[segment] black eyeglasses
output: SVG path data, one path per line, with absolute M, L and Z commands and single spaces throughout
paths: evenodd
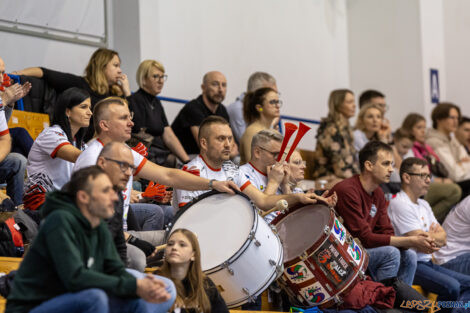
M 130 168 L 133 173 L 136 169 L 136 167 L 126 162 L 122 161 L 120 161 L 105 157 L 106 160 L 114 162 L 118 164 L 122 172 L 125 172 Z
M 159 81 L 166 81 L 168 77 L 168 75 L 164 74 L 165 75 L 161 75 L 155 74 L 156 75 L 152 75 L 152 78 Z
M 267 102 L 270 104 L 270 105 L 282 107 L 283 103 L 283 101 L 281 101 L 283 100 L 273 99 Z
M 260 146 L 258 146 L 259 148 L 269 153 L 274 157 L 272 158 L 277 158 L 279 154 L 279 152 L 273 152 L 266 149 Z
M 423 173 L 407 173 L 408 175 L 413 176 L 418 176 L 422 179 L 424 180 L 429 179 L 431 180 L 432 179 L 432 175 L 431 174 Z

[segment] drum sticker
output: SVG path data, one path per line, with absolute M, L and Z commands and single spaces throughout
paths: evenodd
M 313 273 L 308 269 L 305 263 L 301 261 L 301 262 L 298 263 L 292 266 L 290 266 L 285 269 L 285 273 L 287 277 L 292 283 L 296 284 L 310 279 L 314 277 Z
M 315 282 L 313 285 L 306 287 L 302 288 L 300 291 L 301 294 L 304 298 L 306 300 L 312 305 L 319 304 L 326 300 L 330 298 L 330 296 L 328 293 L 322 286 L 319 282 Z
M 348 252 L 356 263 L 357 264 L 359 265 L 361 261 L 362 255 L 362 251 L 360 247 L 358 246 L 354 240 L 352 240 L 350 245 L 349 245 L 347 250 Z
M 346 261 L 335 247 L 334 245 L 327 241 L 314 253 L 314 259 L 318 266 L 326 276 L 331 283 L 338 289 L 342 287 L 345 283 L 349 281 L 350 277 L 354 274 L 353 267 L 349 266 Z
M 333 232 L 335 236 L 340 242 L 342 244 L 344 244 L 346 237 L 346 231 L 345 227 L 341 224 L 337 218 L 335 218 L 333 228 Z

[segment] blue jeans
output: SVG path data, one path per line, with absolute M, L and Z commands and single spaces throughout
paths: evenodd
M 24 180 L 26 168 L 27 159 L 23 155 L 16 153 L 9 153 L 1 163 L 0 161 L 0 182 L 5 182 L 6 180 L 7 185 L 6 192 L 7 190 L 7 195 L 11 198 L 15 205 L 21 205 L 23 197 Z
M 158 304 L 150 303 L 138 298 L 134 299 L 123 299 L 108 295 L 103 290 L 94 288 L 72 293 L 66 293 L 44 302 L 30 311 L 30 313 L 57 313 L 61 312 L 72 313 L 104 313 L 109 312 L 130 313 L 134 312 L 139 313 L 145 313 L 149 312 L 161 313 L 169 311 L 175 299 L 176 295 L 174 284 L 169 280 L 163 277 L 157 276 L 157 278 L 164 281 L 171 296 L 170 300 L 166 302 Z M 127 271 L 137 278 L 143 278 L 145 274 L 132 270 Z
M 460 255 L 449 261 L 440 265 L 443 267 L 460 273 L 470 275 L 470 253 L 465 253 L 461 255 Z
M 392 246 L 383 246 L 381 247 L 371 248 L 367 249 L 369 256 L 369 261 L 368 270 L 370 274 L 375 281 L 380 281 L 391 278 L 396 277 L 407 284 L 411 286 L 415 274 L 417 263 L 417 256 L 415 251 L 409 249 L 405 250 L 402 250 Z
M 129 205 L 133 212 L 142 231 L 158 230 L 162 230 L 164 227 L 164 223 L 165 215 L 163 209 L 159 206 L 154 204 L 140 203 L 133 203 Z
M 438 294 L 438 301 L 454 301 L 458 300 L 466 302 L 470 300 L 470 275 L 462 274 L 432 263 L 431 261 L 425 262 L 419 261 L 417 268 L 414 283 L 419 285 L 427 291 Z

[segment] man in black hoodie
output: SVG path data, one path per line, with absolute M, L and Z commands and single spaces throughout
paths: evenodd
M 9 295 L 5 312 L 32 312 L 36 313 L 55 312 L 81 313 L 122 312 L 166 312 L 171 307 L 175 296 L 174 285 L 168 280 L 160 277 L 148 276 L 135 277 L 126 270 L 118 255 L 107 225 L 101 220 L 112 216 L 117 195 L 109 178 L 98 166 L 91 166 L 75 172 L 65 190 L 48 193 L 42 212 L 45 219 L 33 244 L 22 263 L 15 277 L 13 289 Z

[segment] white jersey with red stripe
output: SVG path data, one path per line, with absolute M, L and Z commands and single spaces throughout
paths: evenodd
M 240 167 L 240 172 L 259 190 L 264 193 L 266 188 L 268 179 L 266 174 L 259 170 L 249 162 L 241 166 Z M 269 223 L 281 212 L 276 211 L 271 213 L 264 217 L 265 221 Z M 278 190 L 276 194 L 280 194 L 282 193 Z
M 0 106 L 0 136 L 3 136 L 9 133 L 9 130 L 5 115 L 4 108 L 1 104 Z
M 74 172 L 82 168 L 96 164 L 98 157 L 102 150 L 104 145 L 99 139 L 95 139 L 90 142 L 88 146 L 80 155 L 76 161 L 74 166 L 73 171 Z M 127 231 L 127 216 L 129 208 L 133 179 L 133 176 L 131 175 L 126 185 L 126 189 L 122 191 L 124 200 L 123 207 L 123 214 L 124 230 Z M 138 153 L 131 149 L 134 161 L 134 165 L 136 168 L 134 175 L 138 174 L 146 162 L 148 160 Z
M 63 185 L 69 181 L 71 176 L 74 164 L 70 162 L 57 157 L 57 153 L 61 147 L 72 144 L 68 139 L 64 130 L 58 125 L 54 125 L 43 130 L 35 140 L 28 155 L 27 170 L 27 181 L 25 187 L 25 191 L 32 192 L 34 188 L 41 188 L 44 192 L 61 189 Z M 81 148 L 82 152 L 87 146 L 83 144 Z
M 213 179 L 220 181 L 232 180 L 240 189 L 242 191 L 249 185 L 251 184 L 249 180 L 240 172 L 238 166 L 231 161 L 227 161 L 223 163 L 221 168 L 215 169 L 209 166 L 205 161 L 201 155 L 199 155 L 187 164 L 188 168 L 197 168 L 200 172 L 200 177 L 206 178 L 210 180 Z M 208 192 L 208 190 L 199 190 L 195 191 L 181 190 L 175 190 L 175 198 L 177 202 L 178 207 L 181 207 L 191 201 L 195 198 L 204 193 Z

